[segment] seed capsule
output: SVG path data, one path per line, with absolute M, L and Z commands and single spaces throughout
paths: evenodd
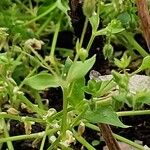
M 86 17 L 90 18 L 93 14 L 95 10 L 96 0 L 84 0 L 83 5 L 83 12 Z

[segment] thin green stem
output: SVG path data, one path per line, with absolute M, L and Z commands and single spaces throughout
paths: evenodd
M 143 115 L 150 115 L 150 110 L 139 110 L 137 111 L 127 111 L 117 112 L 117 115 L 120 116 L 130 116 Z
M 36 67 L 31 71 L 30 72 L 24 79 L 20 84 L 18 87 L 19 89 L 17 90 L 20 90 L 24 84 L 27 78 L 28 78 L 33 75 L 33 73 L 39 68 L 37 67 Z
M 14 0 L 19 4 L 25 9 L 32 15 L 34 16 L 35 15 L 27 6 L 23 4 L 24 3 L 19 0 Z
M 86 50 L 89 52 L 90 49 L 95 38 L 95 35 L 96 34 L 92 33 L 91 37 L 87 46 Z
M 56 46 L 58 34 L 60 29 L 61 20 L 62 18 L 62 13 L 61 16 L 58 22 L 55 27 L 56 27 L 55 30 L 54 36 L 53 39 L 50 53 L 50 57 L 54 58 L 54 54 Z
M 68 110 L 67 112 L 68 102 L 68 88 L 65 87 L 61 90 L 63 90 L 63 114 L 62 118 L 61 131 L 61 138 L 64 139 L 66 138 L 66 132 L 68 124 L 67 119 L 67 114 Z
M 4 136 L 5 138 L 9 138 L 9 134 L 5 120 L 2 118 L 1 121 L 3 128 L 4 132 Z M 9 150 L 14 150 L 14 149 L 13 145 L 11 141 L 7 141 L 7 145 Z M 0 110 L 1 112 L 1 108 Z
M 42 64 L 46 66 L 49 71 L 55 76 L 56 76 L 56 74 L 53 70 L 45 61 L 32 47 L 31 50 L 34 54 L 35 54 Z
M 85 107 L 82 112 L 78 115 L 70 126 L 70 130 L 71 129 L 78 124 L 78 123 L 81 119 L 81 118 L 86 111 L 87 111 L 87 107 Z
M 80 49 L 82 46 L 85 34 L 87 29 L 88 23 L 88 18 L 86 17 L 83 28 L 80 40 Z
M 123 137 L 116 134 L 113 134 L 114 137 L 118 140 L 123 142 L 136 148 L 139 150 L 144 150 L 144 147 L 143 146 L 136 143 Z
M 0 115 L 0 119 L 4 118 L 9 119 L 17 120 L 21 122 L 28 121 L 36 122 L 40 123 L 44 123 L 46 122 L 42 119 L 38 118 L 34 118 L 26 116 L 20 116 L 8 114 L 4 112 L 1 112 Z
M 44 148 L 46 137 L 48 135 L 45 134 L 43 137 L 40 148 L 40 150 L 43 150 Z M 46 131 L 46 134 L 48 130 L 50 126 L 49 124 L 46 128 L 45 132 Z
M 93 146 L 88 143 L 85 139 L 74 130 L 73 133 L 74 133 L 74 137 L 83 145 L 89 150 L 96 150 Z
M 4 138 L 0 138 L 0 143 L 2 143 L 10 141 L 15 141 L 22 140 L 31 139 L 42 138 L 45 134 L 46 133 L 46 135 L 51 135 L 57 132 L 59 130 L 57 129 L 52 129 L 48 131 L 47 132 L 47 133 L 45 131 L 31 134 L 27 135 L 23 135 L 15 136 Z
M 32 103 L 23 95 L 18 95 L 18 99 L 22 102 L 26 104 L 29 108 L 35 112 L 42 118 L 43 118 L 43 115 L 47 113 L 45 112 L 47 111 L 40 109 Z
M 57 64 L 57 62 L 55 60 L 55 56 L 54 55 L 56 47 L 56 46 L 58 35 L 60 28 L 61 21 L 62 17 L 62 13 L 60 16 L 60 18 L 57 24 L 56 25 L 55 31 L 52 43 L 50 54 L 50 61 L 54 67 L 56 72 L 58 73 L 56 74 L 59 74 L 59 70 Z
M 46 28 L 49 23 L 51 19 L 51 17 L 49 17 L 43 24 L 37 31 L 36 34 L 39 35 L 40 35 L 45 28 Z
M 39 108 L 44 110 L 44 106 L 42 102 L 42 99 L 40 95 L 37 91 L 30 91 L 34 94 L 35 98 L 35 101 L 38 105 Z
M 52 121 L 57 119 L 58 118 L 62 118 L 63 112 L 63 110 L 47 118 L 47 122 L 50 122 L 48 123 L 52 122 Z M 72 111 L 74 109 L 71 107 L 67 109 L 67 112 Z
M 131 34 L 130 36 L 130 33 L 126 32 L 125 32 L 120 33 L 123 35 L 134 48 L 135 49 L 141 54 L 141 56 L 145 57 L 149 55 L 136 41 Z
M 44 135 L 41 143 L 40 150 L 43 150 L 44 148 L 46 137 L 48 135 Z
M 57 7 L 56 3 L 52 4 L 54 5 L 51 5 L 49 9 L 43 13 L 36 17 L 24 24 L 25 26 L 30 24 L 40 19 L 48 14 L 52 11 Z

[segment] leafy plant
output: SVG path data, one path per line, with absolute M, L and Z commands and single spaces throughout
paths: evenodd
M 88 149 L 95 150 L 94 144 L 89 143 L 83 136 L 86 127 L 99 131 L 101 130 L 101 125 L 111 125 L 123 128 L 131 127 L 122 123 L 119 116 L 149 114 L 150 110 L 140 110 L 144 104 L 150 104 L 149 98 L 150 94 L 148 90 L 138 91 L 131 91 L 129 87 L 131 78 L 137 73 L 149 68 L 149 54 L 135 41 L 132 27 L 137 27 L 135 3 L 129 0 L 117 2 L 119 1 L 91 1 L 85 0 L 83 4 L 83 12 L 85 16 L 85 21 L 82 33 L 80 39 L 76 39 L 75 56 L 71 58 L 65 56 L 62 60 L 58 59 L 56 53 L 58 36 L 60 31 L 65 30 L 70 30 L 70 24 L 69 17 L 67 13 L 68 7 L 67 1 L 47 1 L 40 0 L 28 1 L 8 0 L 6 1 L 2 0 L 0 3 L 1 10 L 0 15 L 1 20 L 0 27 L 0 52 L 0 103 L 0 132 L 1 134 L 0 143 L 7 143 L 8 149 L 13 150 L 13 141 L 22 140 L 33 139 L 32 144 L 39 145 L 40 150 L 45 149 L 46 138 L 49 138 L 47 149 L 49 150 L 58 148 L 63 149 L 72 149 L 71 147 L 76 140 Z M 122 42 L 126 48 L 131 50 L 133 54 L 135 49 L 144 57 L 141 66 L 135 71 L 129 74 L 127 69 L 132 61 L 132 56 L 130 52 L 125 52 L 121 59 L 114 58 L 114 64 L 118 67 L 121 72 L 114 70 L 108 78 L 97 73 L 97 76 L 92 75 L 88 81 L 85 78 L 92 68 L 96 60 L 96 55 L 90 56 L 91 47 L 96 37 L 101 36 L 106 37 L 106 41 L 104 45 L 103 52 L 105 59 L 112 60 L 115 55 L 115 47 L 112 46 L 116 42 Z M 62 110 L 57 111 L 49 105 L 42 95 L 52 88 L 61 88 L 63 103 Z M 11 120 L 16 120 L 24 126 L 25 131 L 24 135 L 10 136 L 7 128 L 10 124 Z M 51 47 L 46 48 L 51 50 L 43 56 L 41 55 L 42 51 L 43 41 L 37 40 L 50 33 L 54 34 L 53 35 Z M 112 133 L 112 136 L 118 140 L 125 142 L 139 149 L 144 149 L 142 146 Z M 92 33 L 86 47 L 82 48 L 88 26 L 91 26 Z M 43 132 L 32 133 L 32 126 L 37 123 L 43 127 Z M 132 111 L 119 111 L 126 104 L 134 110 Z M 103 20 L 103 28 L 99 30 L 100 16 Z M 22 116 L 21 111 L 23 109 L 27 110 L 27 115 Z M 91 96 L 87 99 L 86 94 Z

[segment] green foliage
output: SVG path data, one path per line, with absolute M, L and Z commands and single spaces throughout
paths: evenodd
M 84 98 L 84 92 L 83 87 L 84 89 L 85 82 L 84 78 L 80 78 L 82 79 L 78 79 L 72 83 L 71 88 L 70 94 L 69 97 L 69 102 L 72 106 L 77 107 L 79 105 L 80 105 Z
M 34 76 L 30 77 L 25 80 L 25 84 L 37 90 L 43 90 L 47 88 L 54 87 L 58 87 L 60 86 L 59 79 L 51 74 L 47 73 L 43 73 L 45 72 L 37 74 Z
M 98 95 L 98 91 L 100 90 L 102 82 L 101 80 L 97 81 L 93 79 L 92 79 L 88 81 L 88 85 L 84 88 L 85 92 L 94 96 Z
M 79 48 L 78 55 L 80 59 L 80 60 L 84 61 L 88 56 L 88 51 L 86 49 L 82 48 L 80 50 Z
M 144 49 L 135 41 L 134 36 L 139 31 L 137 15 L 135 3 L 130 0 L 117 2 L 117 0 L 111 1 L 100 1 L 85 0 L 83 3 L 83 12 L 86 18 L 83 30 L 81 34 L 81 38 L 76 40 L 76 51 L 56 46 L 59 38 L 59 32 L 68 31 L 72 32 L 70 20 L 68 13 L 69 8 L 67 0 L 35 0 L 31 1 L 7 0 L 1 0 L 0 3 L 0 84 L 0 112 L 0 119 L 8 124 L 6 127 L 10 125 L 11 120 L 16 120 L 23 123 L 25 128 L 26 133 L 32 132 L 32 127 L 31 123 L 37 123 L 42 126 L 44 130 L 38 133 L 9 137 L 8 129 L 0 130 L 1 134 L 0 143 L 7 142 L 7 149 L 14 149 L 11 141 L 29 139 L 42 139 L 40 150 L 44 149 L 45 140 L 48 136 L 50 140 L 54 137 L 56 141 L 48 141 L 50 146 L 46 149 L 70 149 L 69 146 L 73 143 L 75 143 L 74 138 L 80 142 L 86 149 L 95 149 L 94 146 L 98 145 L 100 141 L 93 141 L 91 145 L 82 136 L 84 129 L 77 136 L 75 131 L 78 125 L 86 126 L 86 122 L 95 127 L 97 123 L 102 123 L 124 128 L 129 127 L 123 124 L 119 119 L 118 114 L 126 115 L 126 112 L 115 112 L 121 110 L 126 104 L 135 111 L 127 112 L 135 115 L 136 109 L 142 109 L 144 104 L 150 104 L 150 93 L 148 90 L 134 91 L 130 91 L 129 87 L 130 83 L 130 77 L 134 74 L 149 68 L 150 64 L 150 57 Z M 120 60 L 114 57 L 114 64 L 123 71 L 122 74 L 113 70 L 111 78 L 106 78 L 98 73 L 96 76 L 90 76 L 90 80 L 85 80 L 86 75 L 92 68 L 97 58 L 95 55 L 91 57 L 90 49 L 94 47 L 93 43 L 95 40 L 96 36 L 102 36 L 104 40 L 104 44 L 103 52 L 106 59 L 111 60 L 116 53 L 112 45 L 123 44 L 127 49 L 131 49 L 129 53 L 125 52 Z M 136 56 L 133 51 L 135 48 L 144 58 L 142 64 L 134 73 L 128 74 L 127 69 L 132 59 Z M 51 104 L 60 99 L 63 103 L 62 109 L 57 112 L 54 108 L 51 108 Z M 73 11 L 72 21 L 76 23 L 82 19 Z M 52 89 L 60 89 L 61 86 L 60 96 L 53 97 Z M 91 36 L 86 39 L 86 29 L 88 32 L 90 26 Z M 91 94 L 91 100 L 86 99 L 85 93 Z M 47 38 L 48 34 L 54 34 L 53 40 Z M 24 116 L 21 111 L 25 109 L 27 113 Z M 17 114 L 11 114 L 11 110 L 16 110 Z M 42 43 L 43 38 L 46 46 L 42 47 Z M 71 9 L 75 12 L 76 5 Z M 147 112 L 144 109 L 141 114 Z M 59 55 L 56 54 L 58 49 Z M 46 41 L 50 41 L 51 45 Z M 101 49 L 101 42 L 99 46 Z M 32 143 L 36 143 L 36 140 Z M 52 51 L 53 55 L 50 54 Z
M 146 56 L 143 60 L 141 66 L 140 65 L 139 70 L 142 70 L 140 71 L 147 69 L 149 69 L 150 67 L 150 56 Z
M 90 110 L 85 113 L 84 118 L 88 120 L 89 122 L 94 123 L 103 123 L 112 125 L 124 128 L 126 128 L 129 126 L 124 125 L 119 119 L 116 114 L 113 110 L 112 107 L 108 106 L 104 106 L 106 107 L 101 107 L 94 111 L 90 111 Z
M 69 83 L 77 79 L 81 79 L 80 78 L 84 77 L 94 64 L 95 60 L 95 56 L 91 57 L 93 58 L 88 59 L 85 61 L 84 62 L 80 61 L 73 62 L 73 63 L 70 68 L 68 72 L 67 79 L 67 80 Z
M 127 74 L 121 74 L 113 70 L 112 73 L 112 74 L 114 78 L 113 79 L 122 90 L 128 91 L 129 77 L 129 75 Z
M 122 69 L 124 69 L 128 67 L 131 61 L 131 56 L 128 57 L 126 53 L 125 52 L 120 60 L 119 60 L 116 58 L 114 58 L 114 62 L 116 66 Z
M 89 18 L 92 17 L 93 14 L 95 10 L 96 0 L 84 0 L 83 5 L 83 12 L 85 16 Z
M 150 92 L 145 90 L 141 91 L 138 91 L 133 98 L 133 105 L 134 109 L 138 109 L 142 107 L 143 104 L 148 104 L 149 106 L 150 102 Z
M 110 44 L 105 44 L 103 48 L 103 52 L 105 59 L 109 58 L 108 59 L 112 58 L 112 57 L 114 50 L 112 45 Z

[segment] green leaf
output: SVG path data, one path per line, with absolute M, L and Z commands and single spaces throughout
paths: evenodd
M 146 56 L 143 60 L 143 61 L 139 69 L 142 70 L 149 69 L 150 67 L 150 56 Z
M 88 85 L 84 87 L 84 91 L 89 94 L 90 94 L 94 95 L 92 96 L 97 95 L 97 93 L 101 87 L 102 81 L 101 80 L 97 81 L 94 79 L 92 79 L 88 81 Z
M 65 80 L 66 79 L 68 72 L 70 68 L 73 63 L 71 59 L 68 57 L 67 58 L 65 62 L 65 64 L 62 71 L 62 76 Z
M 83 62 L 81 61 L 77 61 L 72 64 L 70 68 L 68 73 L 67 80 L 69 83 L 76 80 L 77 79 L 79 79 L 85 76 L 90 69 L 91 69 L 94 64 L 96 57 L 95 59 L 95 54 L 93 57 Z
M 124 26 L 128 26 L 132 20 L 131 15 L 132 14 L 130 14 L 126 11 L 121 13 L 120 13 L 117 18 L 122 24 Z
M 93 32 L 96 32 L 99 25 L 99 19 L 100 21 L 99 16 L 98 14 L 94 15 L 93 16 L 89 18 L 90 23 L 92 27 Z
M 103 123 L 113 125 L 119 127 L 126 128 L 130 126 L 128 126 L 123 124 L 119 119 L 117 115 L 113 110 L 111 106 L 104 106 L 106 107 L 101 107 L 94 111 L 87 111 L 85 115 L 84 116 L 85 119 L 92 123 Z
M 83 88 L 85 84 L 85 80 L 86 79 L 83 78 L 79 79 L 74 82 L 73 83 L 71 89 L 71 94 L 69 94 L 69 101 L 71 105 L 75 107 L 82 102 L 80 101 L 83 101 L 84 97 L 84 92 Z
M 150 104 L 150 92 L 148 91 L 144 91 L 146 90 L 137 92 L 134 98 L 135 103 L 148 104 Z
M 25 80 L 25 84 L 33 88 L 34 89 L 39 90 L 43 90 L 47 88 L 54 87 L 58 87 L 60 86 L 58 78 L 57 78 L 51 74 L 47 73 L 43 73 L 45 72 L 38 74 L 34 76 L 30 77 Z
M 125 30 L 122 26 L 120 21 L 116 19 L 115 19 L 111 21 L 106 28 L 107 28 L 108 32 L 111 32 L 113 34 L 119 33 Z
M 120 60 L 119 60 L 115 58 L 114 57 L 114 62 L 116 66 L 122 69 L 124 69 L 128 67 L 131 61 L 131 56 L 128 57 L 126 53 L 125 52 Z
M 103 52 L 105 59 L 109 58 L 108 59 L 112 58 L 114 50 L 113 46 L 110 44 L 105 44 L 103 48 Z

